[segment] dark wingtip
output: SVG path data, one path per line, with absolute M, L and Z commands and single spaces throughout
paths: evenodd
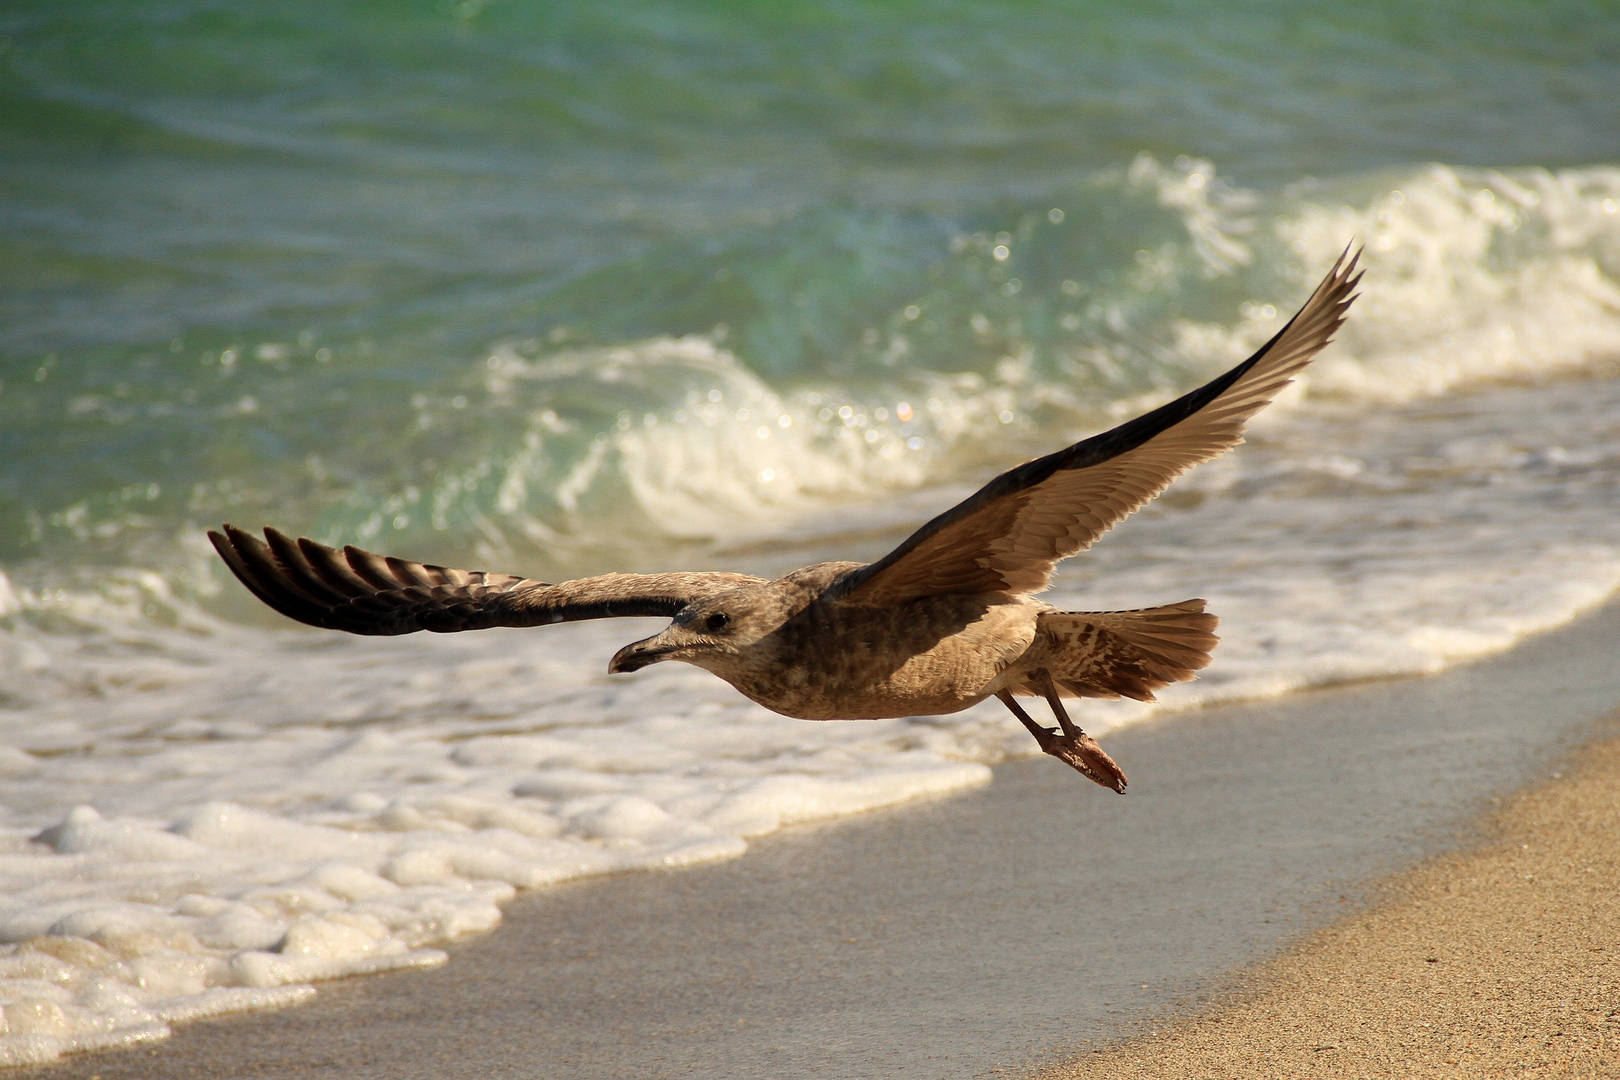
M 238 578 L 242 578 L 246 582 L 240 567 L 240 554 L 238 549 L 242 538 L 248 535 L 230 523 L 223 523 L 220 531 L 208 530 L 207 534 L 217 553 Z
M 219 555 L 238 580 L 255 596 L 269 607 L 294 620 L 314 626 L 325 626 L 320 604 L 298 590 L 295 583 L 287 579 L 285 568 L 278 566 L 272 546 L 227 522 L 220 532 L 209 531 L 209 537 Z M 266 528 L 266 536 L 280 538 L 275 530 Z
M 1342 282 L 1338 302 L 1341 312 L 1347 309 L 1351 303 L 1360 296 L 1356 291 L 1366 271 L 1358 266 L 1365 251 L 1365 245 L 1352 240 L 1338 258 L 1328 276 L 1328 281 L 1332 282 L 1336 279 Z

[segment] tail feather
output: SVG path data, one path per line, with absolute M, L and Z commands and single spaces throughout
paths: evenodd
M 1205 611 L 1205 600 L 1194 599 L 1154 608 L 1109 612 L 1048 612 L 1041 616 L 1037 627 L 1045 640 L 1047 668 L 1061 689 L 1080 697 L 1127 698 L 1144 701 L 1154 701 L 1153 691 L 1171 683 L 1190 680 L 1211 661 L 1210 653 L 1220 639 L 1213 633 L 1219 618 Z

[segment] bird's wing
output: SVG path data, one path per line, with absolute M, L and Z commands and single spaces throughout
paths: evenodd
M 1046 588 L 1055 562 L 1086 549 L 1107 530 L 1161 492 L 1182 472 L 1242 442 L 1242 428 L 1330 339 L 1343 322 L 1361 275 L 1355 271 L 1360 253 L 1345 252 L 1293 320 L 1252 357 L 1206 385 L 1125 424 L 1002 474 L 969 498 L 924 525 L 885 558 L 853 572 L 834 588 L 845 602 L 874 606 L 939 594 L 996 592 L 1033 593 Z
M 515 627 L 613 617 L 672 617 L 693 600 L 763 580 L 745 575 L 726 573 L 611 574 L 552 584 L 510 575 L 466 571 L 384 557 L 348 545 L 341 552 L 307 539 L 295 539 L 266 527 L 266 542 L 228 524 L 208 536 L 227 565 L 251 592 L 276 611 L 306 624 L 364 635 L 398 635 L 423 630 L 450 632 L 505 626 Z

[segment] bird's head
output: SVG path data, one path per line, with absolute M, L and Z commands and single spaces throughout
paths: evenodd
M 726 669 L 739 665 L 761 640 L 779 628 L 789 612 L 782 611 L 772 596 L 756 588 L 742 588 L 692 602 L 676 616 L 670 626 L 660 633 L 625 646 L 614 655 L 608 667 L 611 673 L 629 673 L 664 660 L 679 660 L 722 675 Z

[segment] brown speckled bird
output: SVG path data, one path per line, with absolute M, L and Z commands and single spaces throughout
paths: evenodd
M 1332 339 L 1354 297 L 1357 257 L 1346 252 L 1295 317 L 1251 358 L 1197 390 L 1122 425 L 1001 474 L 968 499 L 930 521 L 875 563 L 832 562 L 809 566 L 772 581 L 726 572 L 610 574 L 553 584 L 509 575 L 465 571 L 382 557 L 351 546 L 339 551 L 266 528 L 267 543 L 229 525 L 209 537 L 234 574 L 267 605 L 300 622 L 370 636 L 528 626 L 610 617 L 671 617 L 668 629 L 619 650 L 609 671 L 629 673 L 660 661 L 677 660 L 704 668 L 768 710 L 810 720 L 887 718 L 957 712 L 994 695 L 1025 725 L 1043 749 L 1104 786 L 1123 793 L 1127 779 L 1110 757 L 1069 719 L 1063 696 L 1153 700 L 1153 690 L 1191 678 L 1209 663 L 1217 620 L 1199 599 L 1132 611 L 1066 612 L 1038 600 L 1057 561 L 1089 548 L 1103 533 L 1165 489 L 1178 474 L 1240 443 L 1243 425 Z M 1015 700 L 1017 695 L 1045 697 L 1062 731 L 1038 725 Z

